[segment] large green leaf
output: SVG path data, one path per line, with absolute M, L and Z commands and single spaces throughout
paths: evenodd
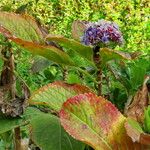
M 54 62 L 61 64 L 69 65 L 73 66 L 74 64 L 72 60 L 71 59 L 68 54 L 67 54 L 61 50 L 53 46 L 48 46 L 42 45 L 32 42 L 23 40 L 19 38 L 17 38 L 11 34 L 8 30 L 1 26 L 0 27 L 0 33 L 4 34 L 3 35 L 17 44 L 21 46 L 34 54 L 40 55 Z
M 89 92 L 91 91 L 90 89 L 84 86 L 77 84 L 67 84 L 60 81 L 59 83 L 58 81 L 44 86 L 38 90 L 34 93 L 32 95 L 30 99 L 29 100 L 29 104 L 32 105 L 44 105 L 48 106 L 52 109 L 58 111 L 60 110 L 63 103 L 64 102 L 69 98 L 78 94 Z
M 53 116 L 50 114 L 44 114 L 44 113 L 40 115 L 39 114 L 38 118 L 33 119 L 31 122 L 31 137 L 34 143 L 43 150 L 84 150 L 85 146 L 84 144 L 78 141 L 77 141 L 67 134 L 63 128 L 62 128 L 58 118 L 59 117 Z
M 124 124 L 126 120 L 126 118 L 119 112 L 115 106 L 101 97 L 97 97 L 95 94 L 87 93 L 85 94 L 81 94 L 77 96 L 73 97 L 69 99 L 64 103 L 62 108 L 60 112 L 60 115 L 61 123 L 67 132 L 75 138 L 84 142 L 90 145 L 96 150 L 125 150 L 129 148 L 132 143 L 130 143 L 131 141 L 127 136 L 125 132 Z
M 86 58 L 91 61 L 92 61 L 93 55 L 93 51 L 91 47 L 87 46 L 84 45 L 79 42 L 75 41 L 76 40 L 66 38 L 62 36 L 52 36 L 50 35 L 46 37 L 46 40 L 51 41 L 53 41 L 59 44 L 65 48 L 68 49 L 72 50 L 76 52 L 81 56 L 84 58 Z
M 23 15 L 12 13 L 4 12 L 0 12 L 0 25 L 1 25 L 5 28 L 9 30 L 13 35 L 24 40 L 29 41 L 38 42 L 42 42 L 44 36 L 42 31 L 41 28 L 31 16 L 25 15 L 21 14 Z
M 140 54 L 136 52 L 131 54 L 129 53 L 120 51 L 107 48 L 101 48 L 100 50 L 100 54 L 102 61 L 102 66 L 104 66 L 108 61 L 113 60 L 118 60 L 116 59 L 121 60 L 131 60 L 136 58 L 136 57 Z

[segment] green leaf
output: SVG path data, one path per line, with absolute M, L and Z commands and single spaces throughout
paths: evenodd
M 79 77 L 80 76 L 74 73 L 69 73 L 67 76 L 66 82 L 69 84 L 80 83 L 81 83 L 81 81 Z
M 126 135 L 124 125 L 126 118 L 119 112 L 115 106 L 108 101 L 101 97 L 99 97 L 94 94 L 90 93 L 85 93 L 87 94 L 81 94 L 77 96 L 73 97 L 69 99 L 63 104 L 62 108 L 59 113 L 61 122 L 62 125 L 67 132 L 75 138 L 88 144 L 97 150 L 108 150 L 119 149 L 121 150 L 128 149 L 128 145 L 130 141 Z
M 125 87 L 128 92 L 129 95 L 131 88 L 132 90 L 132 86 L 129 78 L 121 72 L 122 71 L 115 66 L 112 66 L 114 65 L 109 63 L 109 65 L 108 63 L 109 69 L 116 79 L 118 81 Z M 124 69 L 123 67 L 122 69 Z
M 119 59 L 120 60 L 131 60 L 135 58 L 136 56 L 133 57 L 133 56 L 134 55 L 129 53 L 116 50 L 114 50 L 107 48 L 101 48 L 100 51 L 100 55 L 102 59 L 102 66 L 104 66 L 108 61 L 113 60 Z
M 126 131 L 129 137 L 131 137 L 132 141 L 134 142 L 138 142 L 138 144 L 141 140 L 142 135 L 143 137 L 144 132 L 139 123 L 135 120 L 131 118 L 128 118 L 125 124 Z
M 33 42 L 25 41 L 19 38 L 17 38 L 14 36 L 6 29 L 1 26 L 0 27 L 0 32 L 6 37 L 22 47 L 26 49 L 34 54 L 40 55 L 54 62 L 61 64 L 69 65 L 73 66 L 74 64 L 72 60 L 71 59 L 68 54 L 67 54 L 61 50 L 53 46 L 47 46 L 38 44 Z
M 37 23 L 32 17 L 24 14 L 25 15 L 21 14 L 23 15 L 12 13 L 4 12 L 0 12 L 0 25 L 1 25 L 8 30 L 15 36 L 24 40 L 29 41 L 37 42 L 39 43 L 43 41 L 44 34 L 43 33 L 40 26 Z
M 140 64 L 141 63 L 135 62 L 135 64 L 132 64 L 130 68 L 129 77 L 130 75 L 130 81 L 132 86 L 132 90 L 131 93 L 133 93 L 138 90 L 139 87 L 143 84 L 144 78 L 146 74 L 146 68 L 143 63 L 142 67 Z
M 23 115 L 21 116 L 23 117 L 19 117 L 13 118 L 7 117 L 1 114 L 0 117 L 0 134 L 1 134 L 8 131 L 20 126 L 24 125 L 29 123 L 30 120 L 36 117 L 38 117 L 39 111 L 37 109 L 31 108 L 27 108 L 27 109 Z
M 51 41 L 53 41 L 59 44 L 63 47 L 67 49 L 68 49 L 72 50 L 76 52 L 81 56 L 84 58 L 88 59 L 88 60 L 92 61 L 93 57 L 93 51 L 91 47 L 87 46 L 84 45 L 79 42 L 75 41 L 76 40 L 66 38 L 62 36 L 54 36 L 48 35 L 46 38 L 46 40 Z
M 138 122 L 131 118 L 128 118 L 127 120 L 128 124 L 140 133 L 143 133 L 144 132 L 142 128 Z
M 31 123 L 31 137 L 34 143 L 43 150 L 84 150 L 85 146 L 84 144 L 78 141 L 77 141 L 67 134 L 63 128 L 62 128 L 58 118 L 57 117 L 50 114 L 44 114 L 44 113 L 40 115 L 39 114 L 38 118 L 32 120 Z
M 21 118 L 9 118 L 1 115 L 0 118 L 0 134 L 1 134 L 7 131 L 14 129 L 14 128 L 26 123 L 26 120 L 24 120 Z
M 90 89 L 84 86 L 77 84 L 67 84 L 62 82 L 57 81 L 57 82 L 52 83 L 45 86 L 44 86 L 38 90 L 34 93 L 32 95 L 30 99 L 29 100 L 29 104 L 32 105 L 45 105 L 56 111 L 58 111 L 60 110 L 63 103 L 64 102 L 69 98 L 78 94 L 89 92 L 91 91 Z
M 36 73 L 41 71 L 53 64 L 52 62 L 47 59 L 43 57 L 38 56 L 33 58 L 33 63 L 31 69 L 33 73 Z
M 146 110 L 144 112 L 144 128 L 145 132 L 150 133 L 150 106 L 148 106 Z

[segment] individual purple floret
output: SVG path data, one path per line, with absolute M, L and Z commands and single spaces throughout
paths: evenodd
M 101 20 L 95 23 L 89 23 L 89 24 L 86 29 L 82 38 L 82 42 L 86 45 L 97 45 L 101 43 L 108 44 L 110 43 L 108 42 L 113 42 L 118 44 L 122 44 L 123 42 L 123 38 L 118 26 L 114 23 L 109 21 Z

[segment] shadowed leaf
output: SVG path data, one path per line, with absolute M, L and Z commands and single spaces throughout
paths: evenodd
M 38 118 L 36 118 L 31 121 L 31 137 L 33 141 L 37 146 L 43 150 L 84 150 L 85 146 L 84 144 L 78 141 L 77 141 L 71 137 L 71 136 L 67 134 L 63 128 L 62 128 L 60 123 L 58 117 L 54 116 L 50 114 L 45 114 L 43 113 L 39 114 Z
M 33 73 L 35 73 L 39 72 L 43 70 L 49 66 L 53 64 L 52 62 L 47 59 L 43 57 L 41 57 L 37 56 L 39 57 L 34 57 L 33 62 L 31 69 Z
M 148 75 L 145 79 L 145 80 L 143 84 L 142 88 L 141 88 L 136 92 L 135 96 L 134 96 L 132 101 L 131 104 L 127 104 L 129 105 L 125 107 L 125 112 L 127 116 L 133 118 L 139 122 L 143 123 L 144 121 L 144 111 L 147 106 L 148 106 L 149 100 L 149 94 L 148 90 L 147 85 L 146 85 L 148 81 L 150 78 Z
M 19 117 L 17 118 L 9 118 L 1 115 L 0 118 L 0 134 L 8 131 L 14 129 L 14 128 L 19 126 L 23 124 L 24 123 L 26 122 L 24 121 L 20 118 Z
M 36 110 L 38 109 L 33 108 L 29 108 L 31 107 L 27 108 L 24 114 L 20 117 L 13 118 L 7 117 L 3 115 L 0 114 L 0 134 L 8 131 L 20 126 L 27 124 L 32 120 L 30 119 L 33 119 L 37 117 L 38 117 L 38 116 L 40 112 L 41 111 Z
M 21 14 L 23 15 L 12 13 L 4 12 L 0 12 L 0 25 L 1 25 L 8 30 L 15 36 L 24 40 L 28 41 L 39 42 L 39 43 L 43 41 L 43 36 L 44 36 L 42 31 L 41 31 L 40 27 L 32 17 L 24 14 L 25 15 Z
M 77 84 L 67 84 L 60 81 L 59 83 L 58 81 L 44 86 L 38 90 L 34 93 L 32 95 L 30 99 L 29 100 L 29 104 L 32 105 L 44 105 L 48 106 L 52 109 L 58 111 L 60 110 L 63 103 L 64 102 L 69 98 L 78 94 L 83 93 L 89 92 L 92 91 L 88 88 L 84 86 Z
M 132 144 L 130 140 L 126 135 L 124 125 L 126 118 L 119 112 L 115 106 L 101 97 L 98 97 L 94 94 L 88 93 L 89 94 L 81 94 L 77 96 L 71 98 L 66 101 L 63 105 L 61 110 L 59 114 L 60 116 L 61 123 L 67 132 L 75 138 L 84 142 L 90 145 L 96 150 L 127 150 L 129 147 L 132 148 Z
M 84 58 L 86 58 L 91 61 L 92 60 L 93 52 L 92 48 L 88 46 L 86 46 L 80 43 L 81 42 L 74 41 L 76 40 L 66 38 L 62 36 L 54 36 L 48 35 L 46 38 L 46 40 L 53 41 L 59 44 L 63 47 L 67 49 L 68 49 L 72 50 L 76 52 L 81 56 Z

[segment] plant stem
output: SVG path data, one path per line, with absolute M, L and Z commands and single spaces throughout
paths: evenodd
M 98 69 L 96 73 L 97 78 L 96 76 L 97 85 L 96 86 L 97 90 L 97 94 L 98 96 L 102 95 L 102 72 L 101 63 L 101 59 L 99 51 L 100 51 L 100 47 L 98 46 L 97 46 L 93 49 L 94 51 L 93 58 L 94 62 Z
M 14 99 L 16 98 L 16 87 L 15 76 L 14 74 L 15 70 L 14 57 L 12 48 L 11 47 L 9 48 L 10 56 L 9 62 L 10 62 L 9 64 L 10 74 L 11 72 L 10 77 L 12 82 L 10 83 L 12 83 L 11 86 L 10 92 L 11 94 L 11 98 Z M 20 127 L 16 127 L 14 130 L 14 135 L 15 139 L 14 143 L 15 141 L 15 150 L 20 150 L 22 149 L 21 142 L 21 134 Z
M 14 133 L 15 143 L 15 150 L 22 150 L 21 141 L 21 134 L 20 127 L 18 127 L 14 129 Z
M 1 85 L 5 87 L 5 86 L 9 85 L 9 88 L 10 98 L 6 100 L 8 101 L 12 101 L 16 99 L 16 83 L 15 79 L 16 80 L 14 72 L 15 72 L 15 66 L 14 59 L 13 50 L 11 45 L 7 39 L 5 39 L 5 41 L 7 44 L 7 46 L 5 46 L 2 53 L 5 59 L 4 58 L 4 63 L 3 70 L 1 76 Z M 21 150 L 21 140 L 20 127 L 18 127 L 14 129 L 14 136 L 15 150 Z M 4 102 L 5 104 L 5 101 Z
M 102 95 L 102 70 L 100 68 L 97 72 L 97 79 L 98 85 L 97 83 L 98 91 L 97 92 L 98 96 Z
M 9 65 L 10 73 L 10 77 L 12 82 L 10 83 L 12 83 L 11 86 L 10 93 L 11 91 L 11 98 L 14 99 L 15 99 L 16 93 L 16 85 L 14 71 L 15 70 L 14 57 L 13 52 L 11 47 L 9 50 L 10 52 L 10 56 L 11 54 L 10 58 L 9 63 L 10 61 Z

